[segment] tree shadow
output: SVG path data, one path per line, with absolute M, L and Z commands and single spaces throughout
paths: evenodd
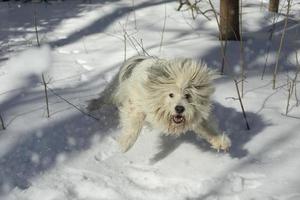
M 232 108 L 228 108 L 218 103 L 214 103 L 213 114 L 217 120 L 218 125 L 220 130 L 226 132 L 229 136 L 232 142 L 232 145 L 228 153 L 233 158 L 242 158 L 248 155 L 248 150 L 244 149 L 244 145 L 252 139 L 256 135 L 260 133 L 266 126 L 270 125 L 263 120 L 261 116 L 255 113 L 251 112 L 247 112 L 247 118 L 249 122 L 251 130 L 246 130 L 246 128 L 243 117 L 243 113 L 239 112 Z M 177 148 L 183 143 L 189 143 L 195 145 L 200 151 L 204 152 L 208 151 L 212 152 L 216 152 L 215 150 L 211 149 L 209 144 L 205 141 L 203 139 L 199 139 L 194 132 L 189 132 L 179 137 L 167 136 L 161 136 L 160 138 L 161 142 L 159 146 L 159 152 L 157 153 L 150 159 L 152 164 L 160 161 L 165 158 L 173 152 Z
M 247 28 L 244 29 L 243 37 L 244 55 L 244 66 L 246 74 L 254 70 L 260 70 L 262 73 L 266 62 L 266 57 L 268 56 L 266 67 L 266 74 L 272 74 L 274 65 L 276 61 L 273 55 L 277 53 L 279 47 L 280 41 L 284 27 L 284 20 L 275 23 L 275 28 L 272 40 L 269 40 L 268 38 L 273 27 L 273 25 L 266 25 L 266 23 L 262 21 L 261 29 L 255 32 L 247 31 Z M 293 70 L 295 70 L 295 65 L 287 58 L 295 53 L 295 51 L 300 49 L 298 33 L 300 32 L 300 24 L 295 19 L 289 19 L 287 25 L 286 34 L 280 55 L 279 66 L 279 72 Z M 239 76 L 241 69 L 241 43 L 238 41 L 228 41 L 227 43 L 225 65 L 225 69 L 224 73 L 231 76 Z M 220 70 L 222 61 L 221 49 L 217 47 L 208 51 L 198 59 L 203 59 L 210 67 L 215 69 Z
M 55 41 L 50 43 L 51 46 L 56 47 L 67 45 L 77 41 L 83 37 L 86 36 L 102 32 L 103 31 L 110 25 L 118 19 L 125 16 L 135 10 L 143 9 L 149 7 L 158 5 L 174 1 L 175 0 L 166 0 L 164 1 L 146 1 L 139 4 L 136 4 L 133 8 L 132 5 L 131 5 L 119 7 L 110 13 L 103 16 L 97 20 L 95 21 L 90 25 L 73 33 L 69 36 L 67 38 Z
M 254 162 L 258 162 L 255 160 L 259 157 L 263 158 L 266 155 L 271 151 L 278 148 L 280 145 L 290 141 L 290 140 L 298 134 L 299 133 L 293 130 L 298 130 L 300 127 L 299 125 L 297 126 L 292 128 L 284 134 L 280 134 L 277 138 L 270 140 L 266 141 L 266 144 L 260 149 L 255 153 L 251 155 L 246 159 L 244 159 L 236 165 L 233 166 L 225 171 L 218 179 L 223 180 L 227 178 L 228 174 L 235 172 L 235 173 L 243 169 L 244 168 L 248 167 Z M 223 187 L 225 186 L 224 181 L 221 181 L 221 182 L 214 185 L 209 191 L 204 194 L 202 194 L 195 198 L 187 198 L 190 200 L 203 200 L 210 199 L 210 197 L 214 197 L 219 196 L 221 192 Z M 295 158 L 292 154 L 290 154 L 290 158 L 286 159 L 290 159 Z
M 29 130 L 26 131 L 26 138 L 20 137 L 17 143 L 10 148 L 11 150 L 1 157 L 0 162 L 0 189 L 0 195 L 6 193 L 5 188 L 11 189 L 15 187 L 22 189 L 27 189 L 31 185 L 30 180 L 56 165 L 58 163 L 71 157 L 81 151 L 87 150 L 96 139 L 102 139 L 108 135 L 117 127 L 118 121 L 118 113 L 115 107 L 104 107 L 99 112 L 97 116 L 100 120 L 95 123 L 95 120 L 87 116 L 80 114 L 76 114 L 61 120 L 57 120 L 53 121 L 47 125 Z
M 6 60 L 8 53 L 22 50 L 31 46 L 36 46 L 34 26 L 35 28 L 34 19 L 34 15 L 36 15 L 38 30 L 41 43 L 47 42 L 47 34 L 53 31 L 65 20 L 79 17 L 81 13 L 89 9 L 100 7 L 109 2 L 110 3 L 118 2 L 120 0 L 103 0 L 91 1 L 88 3 L 82 0 L 66 0 L 65 2 L 47 3 L 36 3 L 32 2 L 24 3 L 12 1 L 6 2 L 0 2 L 0 25 L 1 23 L 0 41 L 2 41 L 0 52 L 0 56 L 1 60 Z M 62 37 L 65 35 L 57 35 L 57 37 Z
M 8 151 L 1 154 L 0 161 L 0 197 L 8 193 L 14 188 L 27 189 L 31 184 L 32 179 L 42 174 L 64 160 L 68 160 L 80 152 L 89 149 L 93 143 L 99 142 L 111 133 L 116 129 L 119 121 L 117 109 L 111 106 L 103 106 L 98 112 L 93 114 L 98 120 L 98 121 L 88 116 L 76 111 L 66 112 L 59 115 L 54 114 L 52 109 L 51 119 L 41 119 L 36 125 L 34 121 L 30 124 L 19 123 L 16 125 L 27 125 L 24 128 L 20 127 L 12 133 L 10 133 L 10 125 L 3 133 L 2 137 L 16 137 L 8 148 L 3 148 Z M 24 80 L 24 89 L 19 91 L 5 100 L 0 104 L 0 110 L 5 117 L 20 112 L 25 109 L 27 104 L 38 106 L 42 104 L 42 108 L 35 108 L 34 112 L 38 111 L 42 112 L 45 108 L 43 90 L 32 90 L 40 80 L 40 77 L 33 75 Z M 73 96 L 86 90 L 99 89 L 99 85 L 91 86 L 93 82 L 106 71 L 99 74 L 89 81 L 81 84 L 76 89 L 68 90 L 56 90 L 58 94 L 64 96 Z M 53 94 L 49 93 L 49 98 L 50 102 L 59 98 Z M 64 111 L 66 106 L 71 107 L 66 102 L 62 102 L 65 106 L 56 112 Z M 27 114 L 31 112 L 26 110 Z M 114 66 L 109 69 L 113 70 Z
M 26 138 L 21 139 L 0 159 L 0 188 L 4 188 L 7 183 L 12 187 L 29 188 L 31 179 L 48 170 L 56 164 L 62 158 L 66 156 L 70 156 L 74 153 L 88 149 L 92 142 L 94 136 L 106 137 L 111 130 L 115 128 L 118 122 L 117 111 L 113 108 L 104 108 L 98 115 L 100 118 L 100 122 L 96 123 L 92 120 L 80 114 L 76 114 L 61 120 L 58 122 L 35 129 L 26 134 Z M 264 122 L 261 116 L 250 112 L 246 113 L 250 123 L 251 130 L 246 132 L 242 113 L 230 108 L 228 108 L 216 103 L 214 112 L 219 120 L 220 129 L 228 133 L 232 141 L 232 147 L 229 152 L 230 156 L 234 158 L 244 158 L 248 153 L 244 146 L 253 137 L 261 132 L 268 124 Z M 51 46 L 61 46 L 73 43 L 85 36 L 101 32 L 107 28 L 111 23 L 124 16 L 133 10 L 130 6 L 118 8 L 112 12 L 97 20 L 87 27 L 71 34 L 69 37 L 51 42 Z M 58 9 L 45 9 L 45 12 L 38 13 L 39 20 L 48 22 L 43 27 L 41 34 L 48 32 L 52 30 L 59 25 L 62 19 L 77 17 L 79 13 L 85 9 L 78 1 L 71 1 L 69 12 L 65 12 L 66 8 Z M 200 151 L 212 151 L 206 142 L 197 139 L 193 133 L 189 133 L 179 138 L 162 137 L 160 151 L 152 158 L 153 162 L 158 162 L 168 156 L 182 143 L 191 143 L 198 147 Z M 250 64 L 245 68 L 248 70 L 261 68 L 261 66 L 250 63 L 258 58 L 256 51 L 265 51 L 266 47 L 266 37 L 261 37 L 262 31 L 270 30 L 270 26 L 262 29 L 256 33 L 249 33 L 245 34 L 245 46 L 247 49 L 247 60 Z M 16 19 L 16 23 L 11 25 L 2 31 L 0 39 L 4 41 L 8 40 L 7 35 L 12 38 L 18 36 L 26 34 L 25 27 L 33 27 L 32 12 L 28 18 Z M 239 42 L 231 42 L 228 47 L 227 52 L 227 59 L 229 63 L 226 69 L 226 74 L 234 74 L 234 66 L 239 65 Z M 220 63 L 216 62 L 221 56 L 219 48 L 215 48 L 200 57 L 207 62 L 210 67 L 219 69 Z M 17 94 L 0 106 L 6 112 L 16 107 L 21 103 L 26 103 L 18 101 L 22 94 Z M 140 9 L 172 1 L 168 1 L 149 1 L 136 5 L 136 9 Z M 297 36 L 298 26 L 291 20 L 286 34 Z M 91 86 L 88 84 L 78 86 L 76 89 L 65 90 L 61 90 L 62 94 L 67 93 L 72 93 Z M 289 38 L 287 46 L 293 44 L 295 49 L 299 49 L 299 37 L 293 40 Z M 43 92 L 34 92 L 37 97 L 26 102 L 34 102 L 40 100 L 43 96 Z M 295 50 L 286 48 L 282 57 L 292 54 Z M 276 45 L 280 38 L 280 34 L 275 34 L 273 41 Z M 290 63 L 282 62 L 288 69 L 293 67 Z M 13 32 L 10 30 L 15 30 L 21 27 L 21 31 Z M 13 6 L 11 13 L 19 8 Z M 28 12 L 29 7 L 22 12 Z M 48 19 L 49 16 L 54 16 L 52 19 Z M 279 23 L 277 27 L 283 27 Z M 19 16 L 25 16 L 29 14 L 25 14 Z M 8 19 L 3 16 L 3 20 Z M 273 53 L 276 49 L 271 50 Z M 4 191 L 0 191 L 0 195 Z
M 267 12 L 265 14 L 258 22 L 259 30 L 253 31 L 249 26 L 243 25 L 243 38 L 244 60 L 244 68 L 246 73 L 256 70 L 261 70 L 262 73 L 265 64 L 267 55 L 268 55 L 265 74 L 272 74 L 275 63 L 275 55 L 278 50 L 282 34 L 284 30 L 285 19 L 278 20 L 273 24 L 271 23 L 273 19 L 273 15 Z M 300 50 L 299 39 L 300 25 L 292 14 L 288 20 L 286 31 L 279 62 L 279 72 L 294 70 L 296 66 L 288 58 L 294 54 L 296 50 Z M 191 31 L 200 38 L 202 35 L 211 36 L 218 42 L 218 28 L 206 30 L 203 34 L 203 27 L 211 26 L 211 21 L 200 20 L 193 23 L 192 30 L 183 30 L 179 28 L 166 28 L 165 32 L 170 32 L 178 38 L 173 37 L 169 40 L 164 41 L 164 46 L 173 45 L 176 39 L 185 37 L 191 35 Z M 241 69 L 241 41 L 226 41 L 226 48 L 225 69 L 224 74 L 232 76 L 239 76 Z M 221 45 L 217 43 L 218 44 L 197 57 L 197 59 L 205 61 L 209 67 L 220 71 L 222 64 L 222 60 Z M 274 29 L 272 38 L 270 41 L 269 38 L 273 28 Z M 149 47 L 145 47 L 146 50 L 154 48 L 154 45 Z M 154 27 L 154 30 L 159 31 L 159 27 Z M 278 16 L 285 14 L 279 13 Z

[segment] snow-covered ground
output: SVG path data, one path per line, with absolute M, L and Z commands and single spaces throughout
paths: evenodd
M 147 54 L 165 57 L 191 57 L 197 60 L 204 59 L 210 68 L 219 69 L 221 64 L 220 43 L 218 39 L 217 25 L 212 12 L 207 13 L 209 20 L 199 15 L 194 21 L 189 11 L 177 12 L 178 1 L 118 0 L 111 1 L 97 0 L 86 1 L 80 0 L 67 0 L 50 4 L 7 2 L 0 2 L 0 113 L 3 118 L 6 130 L 0 130 L 0 200 L 98 200 L 102 199 L 131 200 L 136 199 L 149 200 L 153 199 L 228 200 L 300 200 L 300 158 L 300 111 L 296 104 L 295 95 L 291 96 L 289 117 L 284 115 L 288 96 L 287 83 L 288 75 L 293 78 L 296 70 L 295 51 L 300 55 L 300 0 L 294 0 L 281 56 L 276 90 L 272 90 L 272 71 L 284 24 L 284 13 L 278 16 L 272 41 L 268 41 L 273 15 L 267 12 L 267 1 L 253 0 L 243 1 L 243 30 L 246 70 L 245 92 L 243 100 L 251 130 L 246 130 L 233 79 L 241 74 L 239 42 L 227 42 L 226 75 L 216 79 L 215 84 L 216 88 L 214 112 L 218 119 L 221 129 L 227 132 L 232 140 L 232 147 L 228 153 L 219 153 L 211 149 L 208 144 L 191 134 L 179 138 L 163 137 L 155 130 L 145 127 L 133 148 L 125 154 L 119 152 L 115 138 L 119 133 L 117 109 L 106 105 L 98 112 L 93 114 L 99 121 L 82 113 L 89 100 L 98 96 L 116 73 L 125 58 L 138 54 Z M 47 117 L 42 79 L 42 72 L 48 84 L 50 118 Z M 36 18 L 41 48 L 33 48 L 37 45 L 34 24 L 34 15 Z M 262 81 L 261 76 L 266 58 L 268 46 L 270 46 L 266 73 Z M 203 10 L 209 8 L 209 4 L 203 1 L 200 5 Z M 212 1 L 218 11 L 219 0 Z M 280 12 L 285 13 L 285 7 Z

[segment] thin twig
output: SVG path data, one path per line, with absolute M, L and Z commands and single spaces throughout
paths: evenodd
M 6 128 L 4 122 L 4 120 L 0 112 L 0 118 L 2 129 L 5 130 Z
M 140 39 L 140 47 L 142 48 L 144 55 L 146 55 L 150 56 L 150 54 L 145 50 L 143 42 L 143 39 Z
M 204 11 L 200 10 L 200 9 L 197 5 L 196 10 L 196 11 L 204 16 L 207 20 L 211 21 L 211 19 L 205 14 L 208 12 L 212 12 L 210 11 L 214 12 L 213 11 L 212 9 L 208 9 Z
M 166 4 L 165 2 L 164 9 L 164 21 L 161 35 L 161 39 L 160 44 L 159 51 L 160 53 L 162 48 L 163 42 L 165 29 L 166 25 L 167 17 L 167 11 Z
M 191 2 L 188 0 L 186 0 L 185 3 L 186 5 L 187 3 L 187 5 L 190 9 L 192 14 L 192 18 L 195 19 L 194 11 L 195 7 L 192 3 L 191 5 Z
M 143 41 L 142 38 L 140 43 L 134 36 L 133 39 L 138 46 L 140 47 L 143 52 L 144 55 L 151 56 L 145 49 L 143 45 Z
M 184 0 L 179 0 L 179 7 L 177 9 L 178 12 L 182 7 L 183 5 L 187 5 L 188 8 L 184 10 L 191 10 L 192 14 L 192 18 L 195 19 L 196 17 L 194 13 L 195 10 L 196 14 L 200 14 L 204 16 L 207 20 L 212 20 L 205 14 L 208 12 L 213 11 L 212 9 L 208 9 L 204 11 L 202 11 L 198 5 L 202 0 L 195 1 L 192 3 L 188 0 L 182 1 Z
M 48 100 L 47 85 L 47 81 L 46 83 L 44 75 L 42 72 L 42 79 L 44 87 L 45 97 L 47 111 L 47 115 L 48 119 L 50 117 L 49 104 Z M 40 46 L 39 37 L 38 33 L 37 24 L 36 13 L 36 9 L 34 12 L 34 22 L 36 37 L 37 42 L 38 46 L 39 48 Z
M 214 15 L 216 20 L 219 31 L 219 39 L 221 47 L 222 62 L 221 62 L 222 64 L 220 72 L 221 70 L 221 74 L 225 74 L 224 73 L 226 58 L 225 51 L 226 45 L 224 48 L 223 40 L 221 40 L 221 31 L 220 22 L 219 22 L 217 13 L 214 6 L 211 1 L 212 0 L 208 0 L 212 10 L 213 10 Z
M 137 30 L 137 26 L 136 13 L 135 3 L 134 0 L 132 0 L 132 6 L 134 18 L 135 29 Z
M 288 95 L 286 109 L 285 115 L 287 115 L 289 110 L 290 100 L 292 93 L 292 85 L 291 81 L 288 80 Z
M 140 54 L 140 53 L 136 45 L 129 34 L 126 32 L 127 37 L 131 45 L 136 51 L 139 56 Z
M 132 40 L 131 36 L 129 35 L 125 28 L 126 27 L 123 27 L 120 23 L 120 25 L 122 28 L 124 33 L 124 37 L 126 37 L 128 39 L 129 43 L 136 51 L 139 56 L 140 54 L 140 53 L 135 44 Z
M 267 43 L 267 50 L 266 54 L 265 63 L 261 77 L 261 80 L 263 80 L 264 76 L 266 70 L 269 57 L 269 53 L 271 46 L 271 42 L 273 37 L 274 31 L 276 27 L 275 18 L 276 20 L 276 13 L 273 13 L 273 17 L 272 28 L 271 28 Z
M 272 26 L 270 30 L 270 32 L 267 43 L 267 48 L 265 62 L 263 70 L 261 77 L 261 80 L 263 80 L 265 72 L 266 72 L 267 64 L 268 64 L 269 54 L 272 42 L 273 37 L 279 17 L 279 15 L 273 12 Z M 279 13 L 283 9 L 284 5 L 281 6 L 283 7 L 281 7 Z
M 282 114 L 282 115 L 287 117 L 296 119 L 300 119 L 300 117 L 289 115 Z
M 124 38 L 124 63 L 126 61 L 127 57 L 126 53 L 127 55 L 127 38 L 125 32 L 123 36 Z
M 99 121 L 99 119 L 88 113 L 82 110 L 77 106 L 72 103 L 57 93 L 52 89 L 48 86 L 47 87 L 51 93 L 58 97 L 73 107 L 83 114 L 92 118 L 97 121 Z
M 297 93 L 297 78 L 300 71 L 300 64 L 298 56 L 298 53 L 296 49 L 296 56 L 297 70 L 295 74 L 295 76 L 293 82 L 293 86 L 295 90 L 295 94 L 296 104 L 297 108 L 299 105 L 299 101 Z
M 35 9 L 34 11 L 34 21 L 35 31 L 37 43 L 38 46 L 40 46 L 39 38 L 37 26 L 36 11 Z
M 248 130 L 250 130 L 250 127 L 248 123 L 246 114 L 244 108 L 241 98 L 241 97 L 238 86 L 238 81 L 234 79 L 235 84 L 239 100 L 241 108 L 243 113 L 243 117 L 244 117 L 247 129 Z
M 280 57 L 281 52 L 283 44 L 283 42 L 284 40 L 287 27 L 288 19 L 289 19 L 290 7 L 291 0 L 287 0 L 288 4 L 287 7 L 287 11 L 285 20 L 284 27 L 280 42 L 279 48 L 277 52 L 276 59 L 277 57 L 276 62 L 273 74 L 273 89 L 275 89 L 276 85 L 276 80 L 277 76 L 278 68 Z
M 297 108 L 299 105 L 299 101 L 297 93 L 297 85 L 295 84 L 294 88 L 295 86 L 295 94 L 296 104 Z
M 245 76 L 245 60 L 244 45 L 243 41 L 242 24 L 242 17 L 243 11 L 242 9 L 243 5 L 241 0 L 240 3 L 240 13 L 239 18 L 240 24 L 239 28 L 240 26 L 240 56 L 241 72 L 241 96 L 243 99 L 244 95 L 244 81 L 246 77 Z
M 48 97 L 47 86 L 47 82 L 45 80 L 44 74 L 42 74 L 42 79 L 44 87 L 45 97 L 46 104 L 47 114 L 48 119 L 50 117 L 49 104 Z
M 268 63 L 270 49 L 271 47 L 271 43 L 273 36 L 276 25 L 275 21 L 274 23 L 273 21 L 272 29 L 271 27 L 269 38 L 268 36 L 267 49 L 267 53 L 265 61 L 265 63 L 262 74 L 261 75 L 261 80 L 265 79 L 264 78 L 264 74 L 265 75 Z M 275 16 L 275 12 L 274 15 Z M 273 18 L 275 19 L 275 17 Z

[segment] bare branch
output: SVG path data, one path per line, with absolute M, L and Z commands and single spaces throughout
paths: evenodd
M 42 79 L 44 87 L 45 98 L 47 111 L 47 117 L 49 118 L 50 117 L 49 104 L 48 97 L 47 86 L 47 82 L 45 80 L 44 74 L 42 74 Z
M 291 81 L 288 80 L 288 95 L 286 109 L 285 115 L 287 115 L 289 110 L 290 100 L 292 93 L 292 85 Z
M 164 10 L 164 21 L 161 35 L 161 39 L 160 44 L 159 51 L 160 53 L 162 48 L 163 42 L 165 29 L 166 25 L 167 17 L 167 10 L 166 5 L 165 3 Z
M 0 118 L 2 129 L 5 130 L 6 128 L 4 122 L 4 120 L 0 112 Z
M 277 52 L 275 68 L 274 67 L 273 78 L 273 89 L 275 89 L 276 85 L 276 80 L 277 76 L 278 68 L 280 57 L 281 52 L 285 36 L 287 27 L 287 25 L 289 17 L 290 10 L 291 6 L 290 7 L 291 0 L 287 0 L 288 3 L 286 16 L 285 20 L 284 27 L 280 42 L 279 48 Z
M 99 121 L 99 119 L 88 113 L 84 111 L 77 106 L 72 103 L 57 93 L 52 89 L 51 88 L 47 86 L 47 87 L 51 93 L 58 97 L 73 107 L 83 114 L 92 118 L 97 121 Z
M 243 114 L 244 119 L 246 124 L 247 130 L 250 130 L 250 127 L 248 123 L 246 114 L 244 108 L 241 98 L 240 92 L 239 91 L 238 84 L 237 80 L 234 79 L 235 84 L 239 100 L 240 104 Z
M 36 14 L 36 10 L 34 10 L 34 21 L 35 31 L 37 43 L 38 46 L 40 46 L 39 36 L 38 33 L 37 25 L 37 21 L 36 17 L 37 19 Z

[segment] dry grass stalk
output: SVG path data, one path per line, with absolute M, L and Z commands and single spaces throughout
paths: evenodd
M 288 95 L 286 109 L 285 115 L 287 115 L 289 110 L 291 96 L 292 94 L 292 83 L 288 78 L 288 85 L 287 83 L 288 87 Z
M 123 36 L 124 38 L 124 63 L 126 61 L 127 57 L 127 38 L 125 32 Z
M 243 8 L 242 0 L 240 3 L 240 16 L 239 14 L 240 19 L 239 20 L 240 24 L 239 28 L 240 27 L 240 57 L 241 73 L 241 96 L 243 99 L 244 95 L 244 81 L 246 77 L 245 76 L 245 58 L 244 45 L 243 41 L 242 24 L 242 17 L 243 11 L 242 6 Z
M 37 18 L 36 9 L 34 12 L 34 21 L 35 31 L 37 43 L 37 44 L 40 48 L 40 43 L 39 38 L 37 26 Z
M 246 124 L 247 130 L 251 130 L 250 129 L 249 123 L 248 123 L 246 114 L 244 108 L 241 97 L 239 90 L 238 83 L 238 81 L 234 79 L 235 84 L 238 96 L 238 97 L 242 111 L 244 119 Z
M 167 18 L 167 8 L 165 3 L 164 10 L 164 21 L 162 30 L 160 44 L 159 51 L 160 53 L 162 48 L 164 36 L 166 24 Z
M 49 104 L 48 98 L 47 85 L 48 84 L 45 80 L 44 74 L 42 72 L 42 80 L 44 87 L 45 97 L 46 105 L 47 115 L 48 119 L 50 117 Z M 35 30 L 36 38 L 38 46 L 39 48 L 40 46 L 40 44 L 38 31 L 37 24 L 37 15 L 35 10 L 34 12 L 34 22 Z
M 5 126 L 3 117 L 2 116 L 0 112 L 0 116 L 1 126 L 4 131 L 6 128 Z
M 222 63 L 220 72 L 223 76 L 224 73 L 226 61 L 226 47 L 227 41 L 225 42 L 225 46 L 222 39 L 221 41 L 221 30 L 220 23 L 218 19 L 218 15 L 213 4 L 212 4 L 211 0 L 208 0 L 212 10 L 214 14 L 214 16 L 216 20 L 219 32 L 219 36 L 221 48 Z
M 136 13 L 135 4 L 134 0 L 132 0 L 132 6 L 133 10 L 134 22 L 135 28 L 137 31 L 137 24 Z
M 295 52 L 296 56 L 296 60 L 297 68 L 294 79 L 293 80 L 293 84 L 294 92 L 296 101 L 296 105 L 298 108 L 299 104 L 299 101 L 297 93 L 297 81 L 298 75 L 300 71 L 300 64 L 298 56 L 298 51 Z
M 299 61 L 298 56 L 297 50 L 296 52 L 296 61 L 297 67 L 294 78 L 291 81 L 288 76 L 288 84 L 287 82 L 288 88 L 288 95 L 286 109 L 285 115 L 288 115 L 290 103 L 290 100 L 294 92 L 296 101 L 296 106 L 300 105 L 299 104 L 299 100 L 298 99 L 296 85 L 297 87 L 297 80 L 300 69 Z
M 287 8 L 286 16 L 284 26 L 283 32 L 281 37 L 280 42 L 279 48 L 277 52 L 276 59 L 276 63 L 274 69 L 273 75 L 273 79 L 272 81 L 273 85 L 272 88 L 275 89 L 276 87 L 276 81 L 278 70 L 278 68 L 280 57 L 281 52 L 285 36 L 287 27 L 287 24 L 288 22 L 291 5 L 291 0 L 287 0 L 288 3 Z
M 44 87 L 45 99 L 46 103 L 47 117 L 49 118 L 50 117 L 49 104 L 48 96 L 47 85 L 48 84 L 45 80 L 44 74 L 42 74 L 42 79 Z
M 77 106 L 69 101 L 68 100 L 57 93 L 51 88 L 47 86 L 47 88 L 51 93 L 64 101 L 68 104 L 70 105 L 83 114 L 97 121 L 99 121 L 99 119 L 81 109 Z

